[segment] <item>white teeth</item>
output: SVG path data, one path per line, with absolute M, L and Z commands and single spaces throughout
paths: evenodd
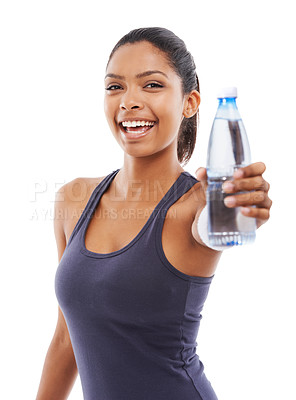
M 122 124 L 124 127 L 128 127 L 145 126 L 153 126 L 154 124 L 154 122 L 140 121 L 123 121 Z

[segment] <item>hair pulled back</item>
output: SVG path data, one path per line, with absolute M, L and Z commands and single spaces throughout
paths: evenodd
M 199 81 L 196 72 L 196 68 L 194 60 L 183 41 L 171 31 L 165 28 L 158 27 L 136 28 L 128 33 L 119 40 L 111 52 L 107 65 L 108 67 L 110 60 L 117 49 L 123 45 L 130 43 L 130 44 L 143 41 L 148 41 L 166 54 L 168 61 L 171 66 L 181 79 L 182 83 L 183 95 L 190 93 L 193 89 L 199 91 Z M 184 118 L 180 126 L 178 134 L 177 156 L 180 163 L 187 164 L 193 153 L 196 141 L 197 123 L 198 112 L 190 118 Z

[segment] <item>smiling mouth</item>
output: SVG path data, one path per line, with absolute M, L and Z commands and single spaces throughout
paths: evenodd
M 152 129 L 156 123 L 157 122 L 150 122 L 148 126 L 148 124 L 138 124 L 135 126 L 129 126 L 132 124 L 126 123 L 122 123 L 122 122 L 118 125 L 120 125 L 120 129 L 125 133 L 133 135 L 137 135 L 138 134 L 140 135 L 145 133 Z

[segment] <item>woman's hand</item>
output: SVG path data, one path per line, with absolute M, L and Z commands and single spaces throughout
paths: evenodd
M 222 188 L 225 193 L 229 194 L 233 193 L 233 196 L 227 196 L 224 201 L 226 206 L 231 208 L 235 207 L 242 206 L 241 211 L 245 216 L 256 218 L 257 228 L 269 220 L 270 214 L 270 209 L 272 204 L 272 200 L 268 196 L 270 185 L 262 176 L 266 168 L 265 164 L 262 162 L 257 162 L 241 168 L 234 172 L 233 180 L 228 181 L 223 184 Z M 196 178 L 200 181 L 205 194 L 206 194 L 207 184 L 207 175 L 206 168 L 201 167 L 196 172 Z M 239 194 L 234 194 L 240 191 L 249 191 L 249 193 Z M 249 207 L 254 204 L 257 207 Z

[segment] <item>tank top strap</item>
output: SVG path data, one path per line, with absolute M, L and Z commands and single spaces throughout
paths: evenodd
M 181 173 L 180 179 L 177 180 L 175 190 L 173 190 L 168 194 L 170 195 L 166 197 L 161 205 L 160 210 L 161 208 L 161 214 L 165 215 L 167 210 L 181 197 L 196 183 L 199 181 L 192 175 L 189 172 L 185 171 Z
M 174 203 L 194 185 L 198 180 L 187 171 L 183 171 L 168 191 L 159 202 L 154 209 L 148 221 L 147 220 L 147 225 L 152 221 L 152 230 L 155 224 L 159 224 L 158 219 L 159 221 L 159 215 L 161 215 L 161 219 L 164 219 L 166 212 L 170 206 Z M 162 222 L 161 223 L 162 226 Z
M 205 278 L 196 277 L 187 275 L 176 269 L 167 259 L 163 249 L 162 242 L 162 235 L 163 227 L 167 212 L 169 208 L 199 181 L 192 175 L 189 172 L 185 171 L 181 174 L 181 178 L 176 182 L 178 183 L 174 191 L 173 190 L 163 203 L 158 213 L 158 217 L 156 218 L 153 230 L 154 242 L 156 249 L 158 255 L 166 267 L 172 271 L 176 275 L 183 279 L 189 280 L 195 282 L 200 282 L 200 280 L 204 281 Z
M 112 172 L 106 176 L 105 177 L 95 188 L 91 194 L 86 205 L 75 226 L 67 243 L 67 248 L 77 233 L 78 233 L 88 216 L 92 214 L 96 206 L 98 197 L 105 191 L 120 169 L 117 169 Z

